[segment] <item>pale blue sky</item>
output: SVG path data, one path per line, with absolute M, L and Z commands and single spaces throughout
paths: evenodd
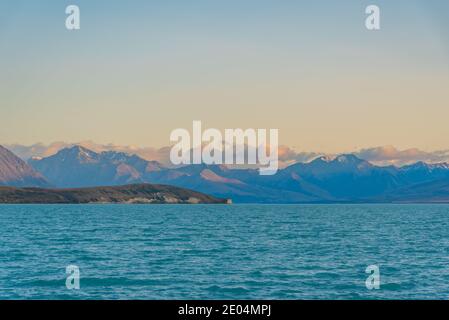
M 151 1 L 110 1 L 0 0 L 0 143 L 24 143 L 93 140 L 97 142 L 157 147 L 169 144 L 170 131 L 179 127 L 190 127 L 193 120 L 202 120 L 205 126 L 221 128 L 279 128 L 281 143 L 303 150 L 338 152 L 359 148 L 390 144 L 403 148 L 447 149 L 449 106 L 449 2 L 445 0 L 343 1 L 215 0 Z M 371 32 L 364 28 L 365 6 L 376 3 L 381 9 L 381 31 Z M 81 30 L 73 32 L 65 30 L 65 6 L 76 3 L 81 8 Z

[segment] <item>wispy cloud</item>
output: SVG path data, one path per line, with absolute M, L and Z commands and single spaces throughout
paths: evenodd
M 318 157 L 325 155 L 324 153 L 310 152 L 298 152 L 286 146 L 280 146 L 279 149 L 279 161 L 283 167 L 296 163 L 301 162 L 309 162 L 313 160 Z
M 392 146 L 384 146 L 373 148 L 363 149 L 354 153 L 354 154 L 363 159 L 378 165 L 394 165 L 399 166 L 414 163 L 420 161 L 430 163 L 449 162 L 449 150 L 444 150 L 429 152 L 424 151 L 414 148 L 404 150 L 400 150 Z

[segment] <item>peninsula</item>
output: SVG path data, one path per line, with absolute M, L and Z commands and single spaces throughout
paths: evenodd
M 210 204 L 226 204 L 231 201 L 214 197 L 187 189 L 164 185 L 142 184 L 134 184 L 132 185 L 105 187 L 100 187 L 69 189 L 18 188 L 14 187 L 0 187 L 0 204 L 110 204 Z

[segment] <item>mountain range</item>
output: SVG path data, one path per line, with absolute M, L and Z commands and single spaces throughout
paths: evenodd
M 79 146 L 64 149 L 52 156 L 42 159 L 32 158 L 28 162 L 35 170 L 43 174 L 53 186 L 61 188 L 91 187 L 98 186 L 113 186 L 137 183 L 149 182 L 149 173 L 164 169 L 158 162 L 145 160 L 135 155 L 130 155 L 123 153 L 110 151 L 98 153 Z
M 274 176 L 260 176 L 257 169 L 232 169 L 222 165 L 192 165 L 176 168 L 169 168 L 155 161 L 147 161 L 138 156 L 120 152 L 108 151 L 98 153 L 80 146 L 75 146 L 60 151 L 54 155 L 46 158 L 33 158 L 28 161 L 29 165 L 47 179 L 52 186 L 60 188 L 71 188 L 103 186 L 115 186 L 136 183 L 166 184 L 190 189 L 209 194 L 219 198 L 231 198 L 234 202 L 275 203 L 315 203 L 354 202 L 446 202 L 449 198 L 449 165 L 445 163 L 437 164 L 429 164 L 421 162 L 401 167 L 390 166 L 384 167 L 374 165 L 351 154 L 341 155 L 333 158 L 321 157 L 307 163 L 297 163 L 278 171 Z

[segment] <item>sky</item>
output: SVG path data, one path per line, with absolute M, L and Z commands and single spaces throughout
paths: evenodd
M 170 132 L 177 128 L 191 129 L 193 120 L 201 120 L 205 128 L 278 128 L 280 143 L 298 150 L 335 153 L 387 145 L 402 149 L 415 148 L 426 151 L 449 149 L 449 2 L 445 0 L 346 1 L 232 0 L 161 0 L 157 1 L 121 0 L 0 0 L 0 144 L 15 144 L 90 141 L 97 143 L 159 148 L 170 144 Z M 79 5 L 81 12 L 81 31 L 68 31 L 65 27 L 65 7 L 72 4 Z M 365 27 L 365 8 L 372 3 L 381 8 L 381 31 L 368 31 Z

